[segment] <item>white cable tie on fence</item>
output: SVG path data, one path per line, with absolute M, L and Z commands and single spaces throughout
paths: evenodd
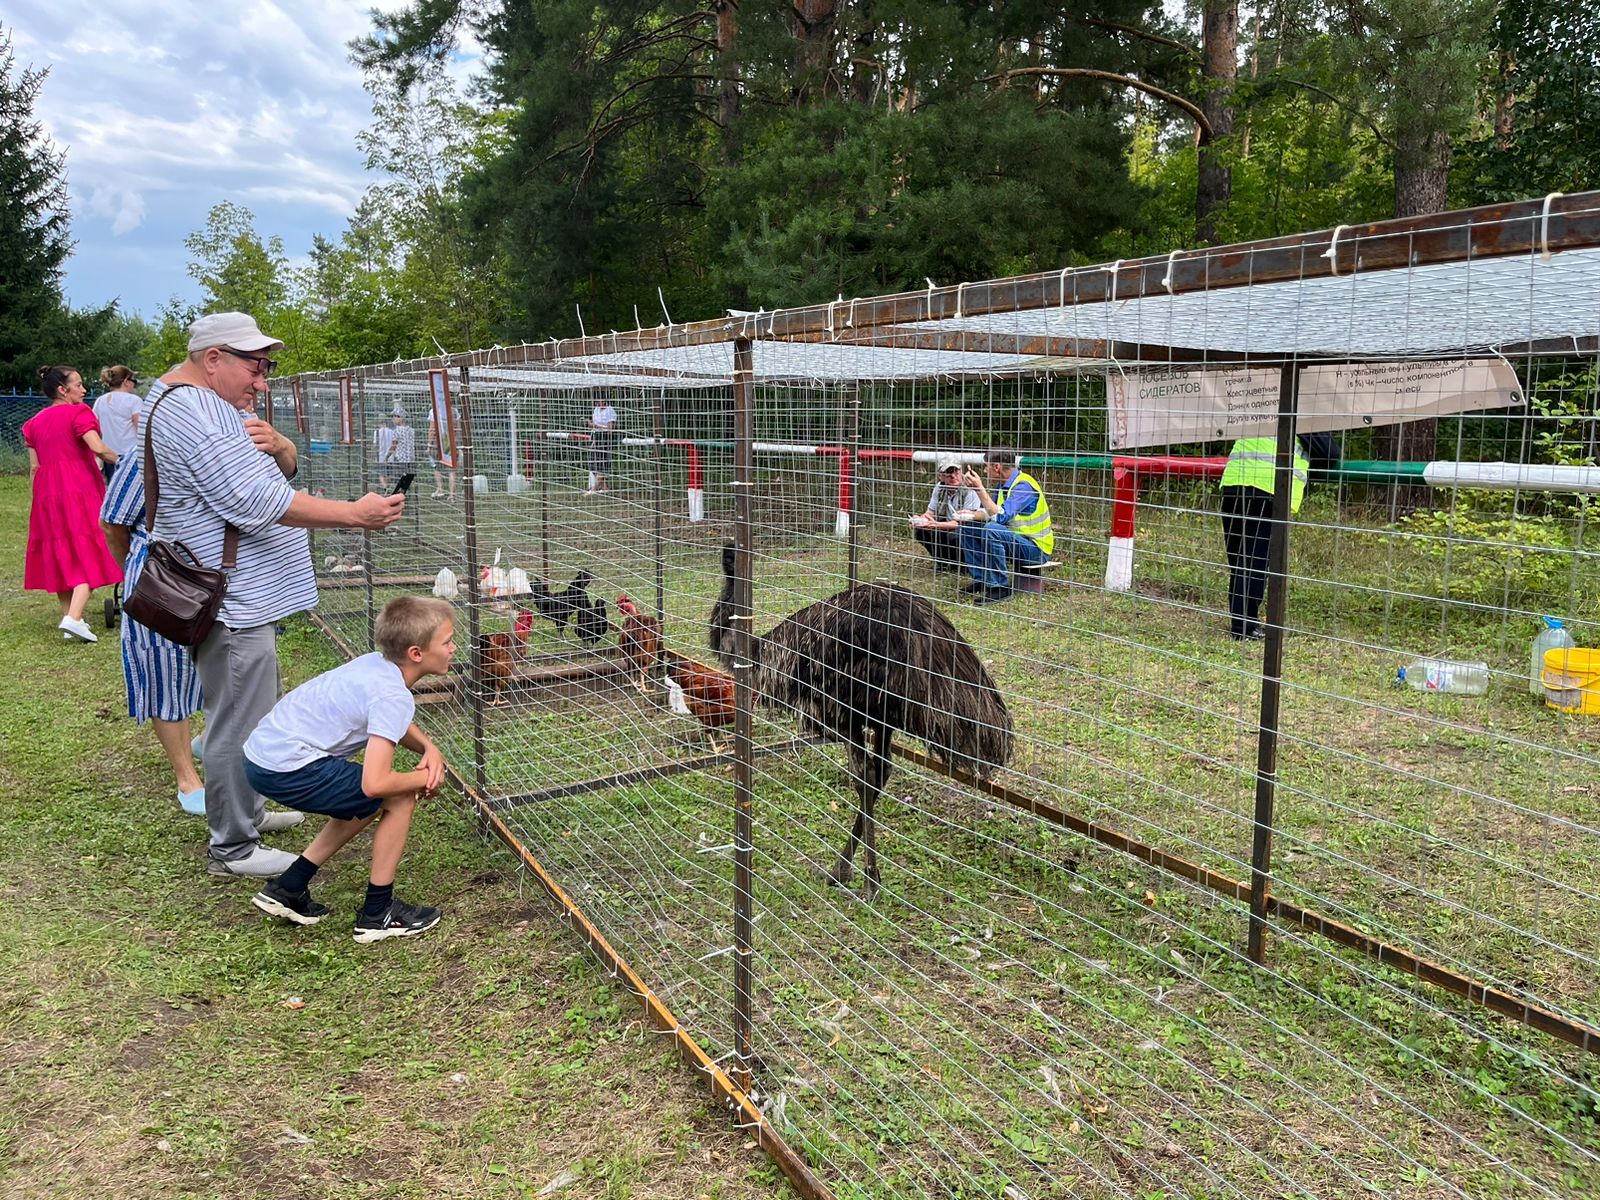
M 854 328 L 854 317 L 855 307 L 859 298 L 854 296 L 850 302 L 849 308 L 847 312 L 846 328 Z
M 726 843 L 728 844 L 706 847 L 700 847 L 695 850 L 696 855 L 721 853 L 729 851 L 734 851 L 739 849 L 738 843 Z
M 441 358 L 448 359 L 449 355 L 437 338 L 437 337 L 430 334 L 430 338 L 438 351 Z
M 581 305 L 575 303 L 574 307 L 578 325 L 580 332 L 580 339 L 586 339 L 587 335 L 584 326 L 581 314 Z
M 952 320 L 961 320 L 963 316 L 962 307 L 963 290 L 967 284 L 965 281 L 957 284 L 956 308 Z
M 754 486 L 754 481 L 733 481 L 727 486 L 738 488 L 749 488 Z
M 1336 257 L 1338 241 L 1342 233 L 1349 227 L 1345 224 L 1340 224 L 1335 227 L 1328 247 L 1321 256 L 1329 261 L 1331 275 L 1337 278 L 1340 274 Z
M 1552 202 L 1557 198 L 1563 196 L 1564 192 L 1554 191 L 1545 196 L 1543 203 L 1540 224 L 1540 246 L 1539 257 L 1541 261 L 1548 262 L 1552 260 L 1553 254 L 1549 248 L 1549 241 L 1548 234 L 1550 213 Z
M 1175 294 L 1172 285 L 1172 279 L 1175 256 L 1187 252 L 1181 249 L 1175 249 L 1169 253 L 1167 261 L 1166 271 L 1161 281 L 1163 288 L 1171 295 Z
M 672 320 L 665 304 L 663 288 L 658 287 L 658 299 L 669 330 L 670 330 L 673 324 Z
M 836 340 L 835 319 L 835 307 L 844 300 L 841 292 L 833 302 L 829 302 L 826 331 L 828 333 L 830 340 Z
M 1058 306 L 1065 309 L 1065 285 L 1068 274 L 1072 271 L 1071 267 L 1061 269 L 1058 279 Z
M 928 321 L 933 319 L 932 308 L 932 304 L 933 292 L 936 290 L 937 286 L 931 278 L 925 276 L 925 283 L 927 284 L 926 299 L 926 312 Z

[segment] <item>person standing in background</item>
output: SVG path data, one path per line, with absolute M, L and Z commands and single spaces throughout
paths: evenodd
M 139 422 L 144 402 L 137 392 L 138 379 L 131 369 L 123 364 L 102 368 L 99 378 L 104 393 L 93 404 L 94 414 L 100 425 L 102 438 L 120 456 L 125 456 L 135 447 L 139 437 Z M 114 468 L 111 464 L 103 464 L 102 469 L 108 485 Z
M 121 626 L 121 650 L 129 714 L 140 726 L 149 720 L 175 774 L 178 804 L 186 814 L 205 816 L 205 795 L 191 747 L 189 718 L 203 708 L 200 684 L 189 651 L 150 630 L 124 613 Z M 101 521 L 110 550 L 124 562 L 127 590 L 132 593 L 148 554 L 149 538 L 144 526 L 145 504 L 142 445 L 122 458 L 114 472 L 101 513 Z M 156 399 L 165 388 L 159 381 L 150 390 Z
M 589 422 L 592 430 L 590 470 L 591 475 L 590 484 L 584 495 L 609 491 L 605 479 L 613 470 L 614 452 L 617 439 L 617 414 L 609 399 L 601 397 L 596 403 Z
M 98 641 L 82 617 L 92 589 L 120 582 L 124 576 L 101 534 L 99 515 L 106 484 L 95 460 L 115 465 L 118 455 L 103 440 L 95 413 L 82 403 L 86 391 L 78 371 L 67 366 L 46 366 L 38 369 L 41 387 L 50 404 L 22 426 L 21 434 L 27 446 L 32 494 L 23 589 L 54 591 L 63 611 L 58 626 L 65 638 Z
M 1266 588 L 1274 496 L 1277 444 L 1275 436 L 1239 439 L 1233 443 L 1220 484 L 1220 512 L 1229 576 L 1230 635 L 1236 640 L 1262 640 L 1266 634 L 1258 616 Z M 1340 449 L 1330 433 L 1299 434 L 1294 443 L 1290 514 L 1299 512 L 1312 465 L 1323 468 L 1338 464 Z
M 412 472 L 415 464 L 415 430 L 408 425 L 404 408 L 397 403 L 391 413 L 391 426 L 377 430 L 379 441 L 379 483 L 382 490 L 389 490 L 391 476 L 396 478 Z

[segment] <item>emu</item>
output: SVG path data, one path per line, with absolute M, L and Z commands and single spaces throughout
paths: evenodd
M 763 636 L 752 634 L 751 686 L 761 702 L 795 712 L 806 732 L 845 741 L 859 799 L 853 829 L 828 878 L 837 886 L 848 887 L 857 845 L 864 844 L 864 897 L 873 899 L 881 886 L 875 848 L 875 804 L 891 773 L 891 738 L 898 730 L 922 741 L 934 757 L 984 777 L 1010 760 L 1014 731 L 1008 708 L 970 644 L 928 600 L 892 583 L 871 583 L 850 588 L 795 612 Z M 732 667 L 738 646 L 732 615 L 736 548 L 730 542 L 723 549 L 724 586 L 710 618 L 709 644 L 726 666 Z

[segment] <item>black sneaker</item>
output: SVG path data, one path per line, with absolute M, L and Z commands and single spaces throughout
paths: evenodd
M 443 915 L 437 907 L 418 907 L 397 899 L 392 901 L 388 911 L 378 918 L 371 918 L 362 913 L 356 917 L 353 939 L 359 944 L 367 944 L 393 937 L 407 937 L 419 935 L 436 925 Z
M 981 594 L 987 590 L 986 585 L 980 582 L 974 582 L 966 585 L 960 589 L 960 594 L 973 596 Z
M 308 890 L 297 893 L 290 892 L 281 888 L 278 879 L 272 879 L 252 898 L 252 903 L 262 911 L 300 925 L 314 925 L 331 911 L 328 907 L 313 900 Z
M 975 603 L 981 605 L 1002 602 L 1008 599 L 1014 594 L 1014 590 L 1008 586 L 1004 587 L 994 587 L 985 589 L 984 594 L 976 599 Z

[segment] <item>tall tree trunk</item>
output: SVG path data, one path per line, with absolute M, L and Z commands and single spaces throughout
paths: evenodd
M 793 11 L 796 19 L 793 79 L 793 100 L 798 108 L 818 103 L 836 91 L 833 69 L 833 52 L 838 0 L 793 0 Z
M 713 8 L 716 18 L 716 73 L 718 81 L 717 108 L 722 164 L 725 170 L 733 168 L 739 160 L 741 150 L 739 124 L 740 97 L 737 52 L 738 18 L 738 0 L 713 0 Z M 749 309 L 748 287 L 742 282 L 734 282 L 729 287 L 728 296 L 729 308 Z
M 1395 162 L 1395 217 L 1405 217 L 1445 211 L 1451 146 L 1449 133 L 1438 129 L 1402 130 L 1397 130 Z M 1437 419 L 1426 419 L 1379 427 L 1374 434 L 1374 457 L 1388 461 L 1432 461 L 1436 455 Z M 1396 516 L 1430 505 L 1431 488 L 1396 484 L 1392 500 Z
M 850 75 L 850 98 L 856 104 L 865 106 L 871 103 L 884 68 L 878 63 L 873 54 L 877 27 L 873 0 L 858 0 L 850 40 L 851 48 Z
M 1218 142 L 1232 133 L 1234 113 L 1232 103 L 1237 76 L 1238 0 L 1206 0 L 1203 15 L 1203 51 L 1202 72 L 1204 83 L 1201 107 L 1211 127 L 1211 137 L 1200 146 L 1196 200 L 1197 238 L 1203 245 L 1215 241 L 1217 212 L 1231 197 L 1231 170 L 1225 165 Z

